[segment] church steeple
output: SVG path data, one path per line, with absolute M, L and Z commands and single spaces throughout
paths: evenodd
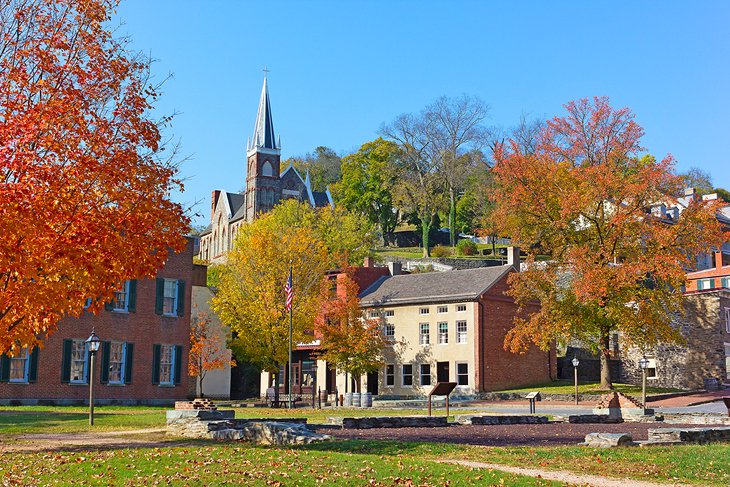
M 262 89 L 257 115 L 252 138 L 248 141 L 247 153 L 262 152 L 280 154 L 280 144 L 275 137 L 267 80 L 267 76 L 265 76 Z

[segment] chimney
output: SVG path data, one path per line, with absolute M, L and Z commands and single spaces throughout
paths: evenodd
M 685 197 L 686 196 L 693 196 L 695 193 L 695 188 L 691 187 L 689 187 L 684 190 Z
M 402 264 L 399 262 L 390 262 L 389 261 L 388 266 L 391 276 L 393 276 L 402 274 Z
M 520 258 L 521 252 L 519 247 L 514 247 L 512 246 L 507 248 L 507 265 L 513 266 L 519 273 L 520 269 Z
M 214 214 L 221 192 L 220 190 L 214 190 L 213 192 L 212 190 L 211 203 L 211 223 L 213 222 Z
M 370 268 L 374 267 L 374 258 L 371 256 L 366 256 L 363 263 L 363 267 Z

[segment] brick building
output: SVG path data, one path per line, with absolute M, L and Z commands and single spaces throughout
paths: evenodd
M 154 279 L 127 280 L 115 295 L 115 299 L 96 315 L 86 313 L 78 318 L 65 318 L 59 323 L 58 328 L 45 342 L 42 349 L 25 350 L 17 357 L 0 356 L 0 402 L 15 404 L 74 404 L 88 402 L 89 386 L 89 354 L 84 342 L 94 329 L 102 343 L 95 359 L 94 383 L 95 401 L 100 404 L 119 403 L 167 404 L 188 397 L 188 380 L 187 367 L 190 327 L 193 241 L 189 238 L 187 248 L 179 254 L 172 254 Z

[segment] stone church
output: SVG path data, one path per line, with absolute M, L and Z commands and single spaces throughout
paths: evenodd
M 282 173 L 280 169 L 281 143 L 275 136 L 267 79 L 264 79 L 253 135 L 248 141 L 246 154 L 247 162 L 246 190 L 244 194 L 234 193 L 221 190 L 213 190 L 211 200 L 211 221 L 200 237 L 199 257 L 210 262 L 223 262 L 227 251 L 231 248 L 238 229 L 241 225 L 251 221 L 258 215 L 269 211 L 283 199 L 294 198 L 316 207 L 333 206 L 332 198 L 329 192 L 312 191 L 309 173 L 303 178 L 291 164 Z

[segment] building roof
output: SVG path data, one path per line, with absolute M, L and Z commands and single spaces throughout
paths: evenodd
M 508 265 L 441 272 L 435 272 L 389 276 L 379 279 L 360 294 L 361 305 L 365 307 L 375 307 L 410 304 L 442 302 L 472 301 L 477 299 L 511 270 L 514 266 Z
M 252 137 L 249 141 L 248 146 L 248 151 L 260 149 L 267 149 L 276 151 L 280 150 L 280 144 L 277 144 L 275 137 L 272 114 L 267 82 L 267 78 L 265 76 L 263 84 L 256 120 Z

